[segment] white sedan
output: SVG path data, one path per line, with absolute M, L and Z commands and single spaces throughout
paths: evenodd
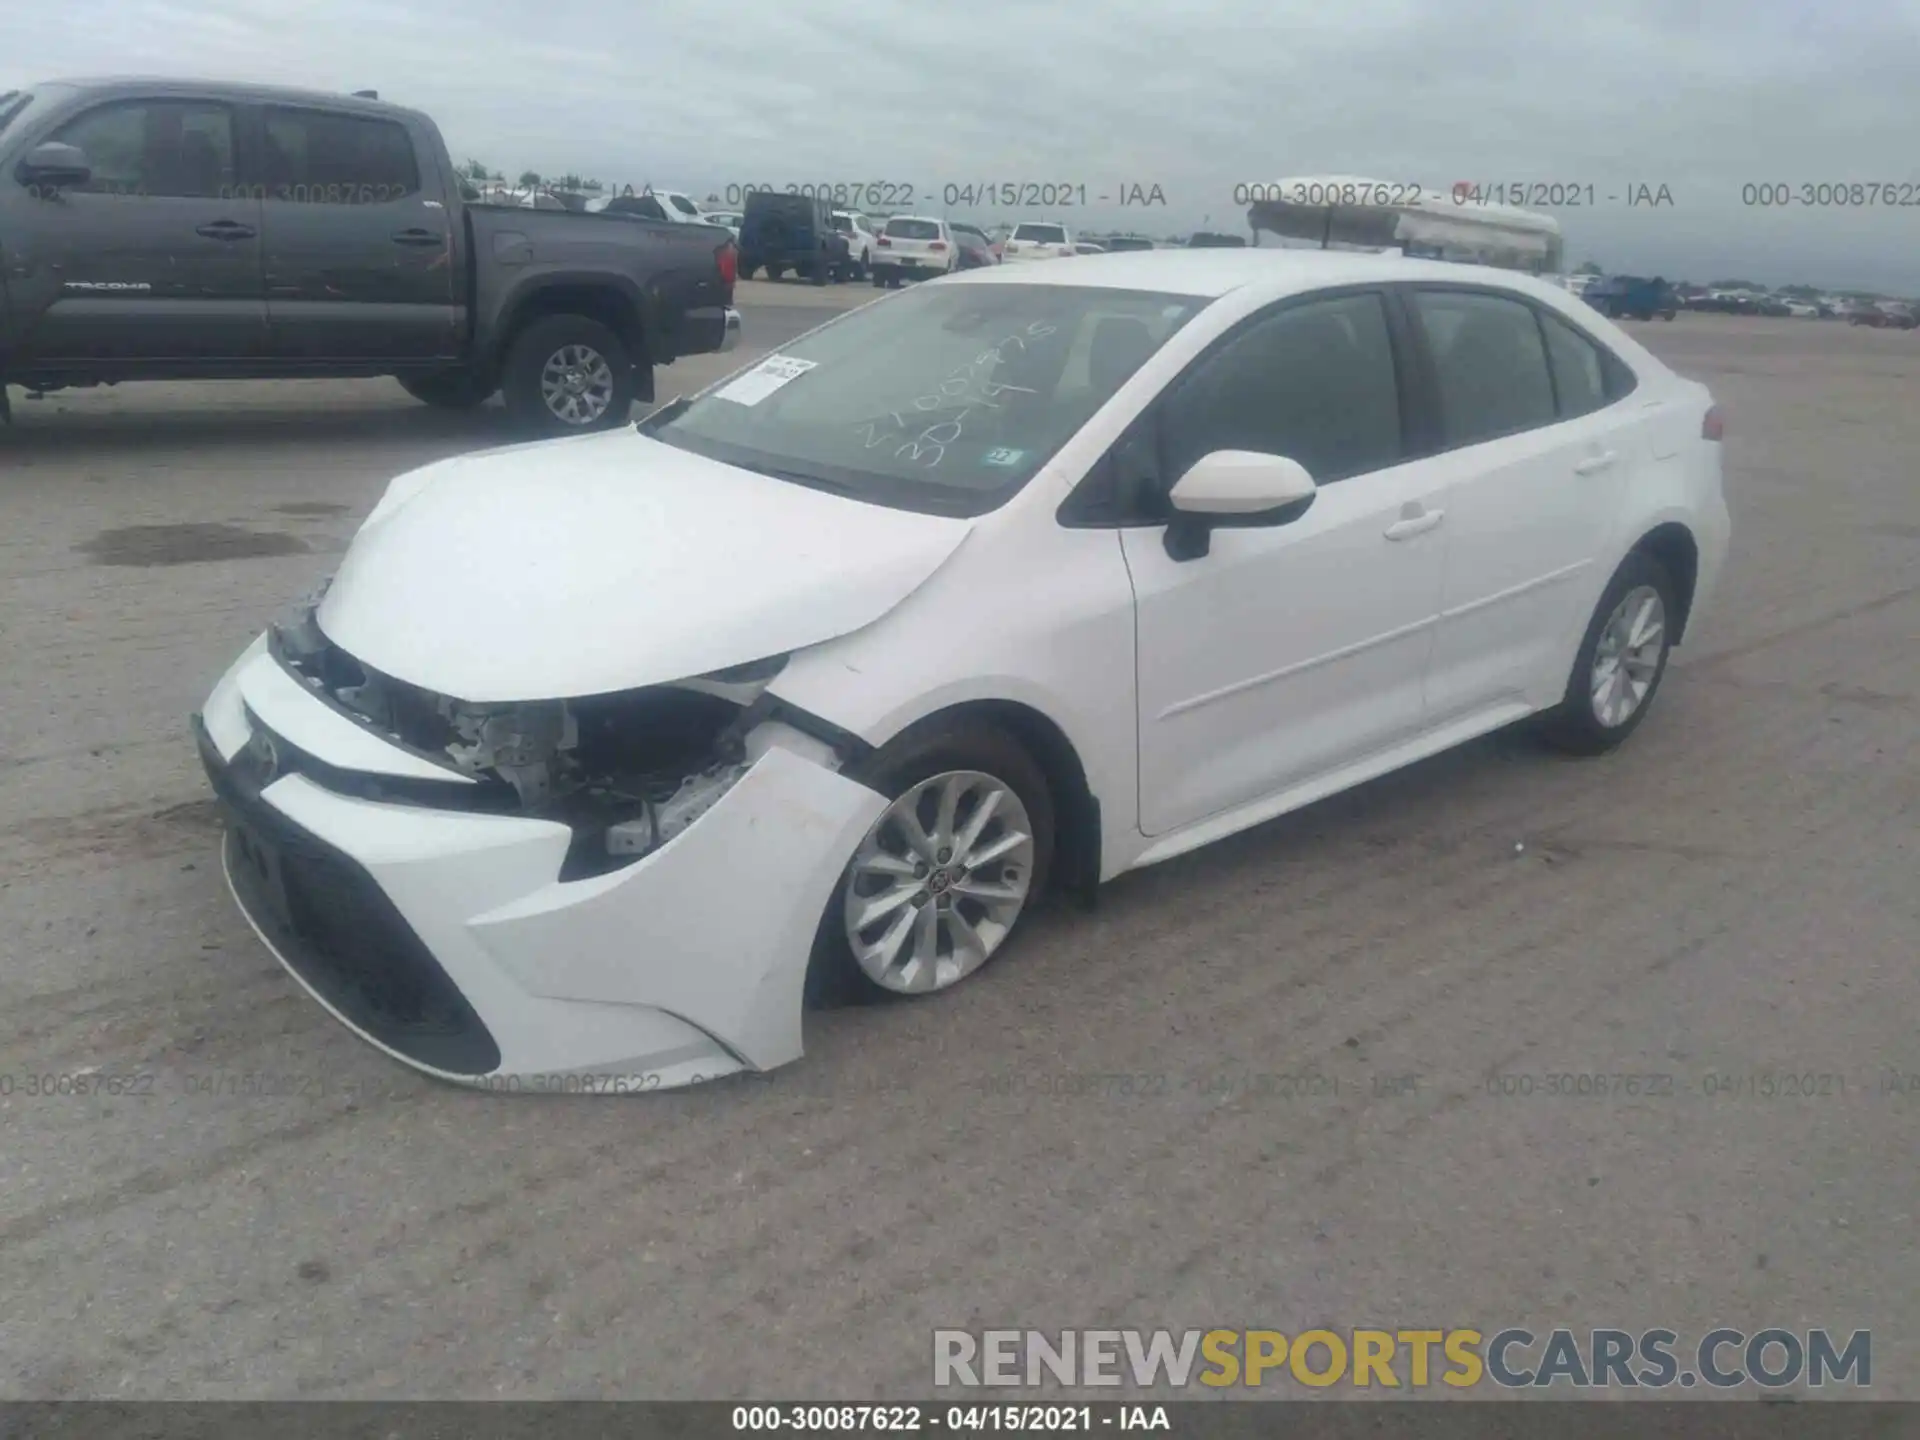
M 295 979 L 363 1038 L 424 1072 L 483 1087 L 625 1091 L 671 1086 L 799 1059 L 805 998 L 920 996 L 956 987 L 1009 947 L 1046 889 L 1079 890 L 1190 850 L 1528 716 L 1569 751 L 1610 751 L 1647 717 L 1674 645 L 1695 626 L 1728 550 L 1718 413 L 1710 396 L 1562 290 L 1502 271 L 1336 252 L 1208 250 L 997 267 L 874 301 L 635 428 L 451 458 L 392 481 L 319 600 L 267 631 L 217 683 L 195 728 L 229 823 L 225 866 L 239 906 Z

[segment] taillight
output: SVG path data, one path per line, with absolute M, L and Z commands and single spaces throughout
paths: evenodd
M 1703 418 L 1702 429 L 1702 439 L 1714 442 L 1722 442 L 1724 433 L 1724 417 L 1719 407 L 1715 405 L 1710 407 Z
M 877 239 L 877 245 L 881 247 L 890 247 L 890 240 L 887 236 L 882 236 Z
M 730 239 L 717 248 L 715 253 L 721 281 L 724 286 L 730 289 L 737 283 L 737 249 Z
M 928 247 L 930 251 L 943 251 L 947 248 L 945 242 L 936 240 L 930 243 Z

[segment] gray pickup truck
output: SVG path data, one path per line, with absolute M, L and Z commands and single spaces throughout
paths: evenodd
M 177 80 L 54 82 L 0 94 L 0 418 L 7 418 L 7 384 L 37 392 L 134 380 L 392 376 L 425 404 L 473 408 L 498 391 L 517 418 L 539 433 L 570 433 L 617 424 L 652 393 L 654 366 L 736 345 L 741 321 L 732 304 L 737 255 L 725 228 L 476 203 L 427 115 L 370 98 Z

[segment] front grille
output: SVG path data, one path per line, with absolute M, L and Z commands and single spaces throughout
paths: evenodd
M 231 765 L 222 760 L 198 719 L 195 734 L 212 786 L 228 813 L 227 865 L 243 908 L 289 966 L 347 1021 L 381 1044 L 418 1063 L 447 1073 L 478 1076 L 497 1070 L 502 1055 L 484 1023 L 370 874 L 352 859 L 294 823 L 263 800 L 255 751 L 243 751 Z

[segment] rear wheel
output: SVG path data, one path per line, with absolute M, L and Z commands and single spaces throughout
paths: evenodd
M 509 409 L 522 424 L 545 435 L 584 433 L 616 426 L 629 418 L 637 387 L 633 361 L 619 337 L 608 326 L 583 315 L 553 315 L 532 322 L 515 341 L 509 354 L 504 391 Z
M 955 986 L 997 956 L 1040 898 L 1052 863 L 1055 824 L 1052 797 L 1043 772 L 1023 747 L 994 727 L 964 722 L 927 731 L 879 752 L 852 774 L 888 798 L 889 806 L 861 840 L 823 916 L 808 979 L 814 1000 L 851 1002 L 936 993 Z
M 1585 632 L 1561 704 L 1540 719 L 1540 732 L 1549 743 L 1570 754 L 1602 754 L 1619 746 L 1644 719 L 1666 670 L 1677 609 L 1675 586 L 1665 567 L 1644 552 L 1635 551 L 1623 561 L 1600 600 Z

